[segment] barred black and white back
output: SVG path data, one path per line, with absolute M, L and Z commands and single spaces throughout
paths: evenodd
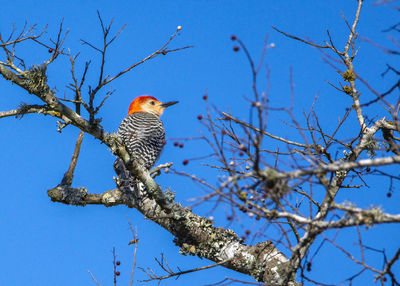
M 142 164 L 149 170 L 155 163 L 159 157 L 163 148 L 165 140 L 165 130 L 162 122 L 157 115 L 146 112 L 135 112 L 124 118 L 120 125 L 117 133 L 127 148 L 130 155 L 135 157 Z

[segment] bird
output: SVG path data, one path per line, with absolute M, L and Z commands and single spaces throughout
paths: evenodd
M 126 147 L 129 154 L 133 160 L 137 160 L 138 163 L 149 170 L 155 163 L 159 157 L 165 144 L 165 130 L 163 124 L 160 118 L 166 108 L 179 102 L 177 101 L 161 102 L 152 96 L 144 95 L 135 98 L 131 103 L 128 110 L 128 114 L 122 121 L 118 129 L 117 134 Z

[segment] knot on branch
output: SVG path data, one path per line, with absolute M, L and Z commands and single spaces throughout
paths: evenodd
M 85 206 L 86 205 L 85 201 L 85 197 L 86 197 L 88 193 L 87 189 L 83 187 L 79 188 L 74 188 L 70 186 L 66 185 L 58 185 L 57 187 L 48 190 L 47 193 L 53 202 L 60 202 L 73 205 Z

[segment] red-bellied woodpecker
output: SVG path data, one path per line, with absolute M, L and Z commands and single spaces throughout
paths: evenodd
M 128 116 L 124 118 L 119 127 L 117 135 L 121 138 L 131 157 L 146 168 L 150 169 L 159 157 L 165 143 L 165 132 L 163 124 L 159 117 L 163 112 L 166 107 L 176 104 L 178 101 L 174 101 L 162 103 L 152 96 L 145 96 L 136 97 L 129 106 Z

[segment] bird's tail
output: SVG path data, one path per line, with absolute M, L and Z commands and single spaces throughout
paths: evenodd
M 133 192 L 136 196 L 140 196 L 145 190 L 145 188 L 144 184 L 137 179 L 137 178 L 130 174 L 129 170 L 126 169 L 125 165 L 121 159 L 119 158 L 118 157 L 114 163 L 114 169 L 118 177 L 117 180 L 118 187 L 124 190 L 129 192 Z

